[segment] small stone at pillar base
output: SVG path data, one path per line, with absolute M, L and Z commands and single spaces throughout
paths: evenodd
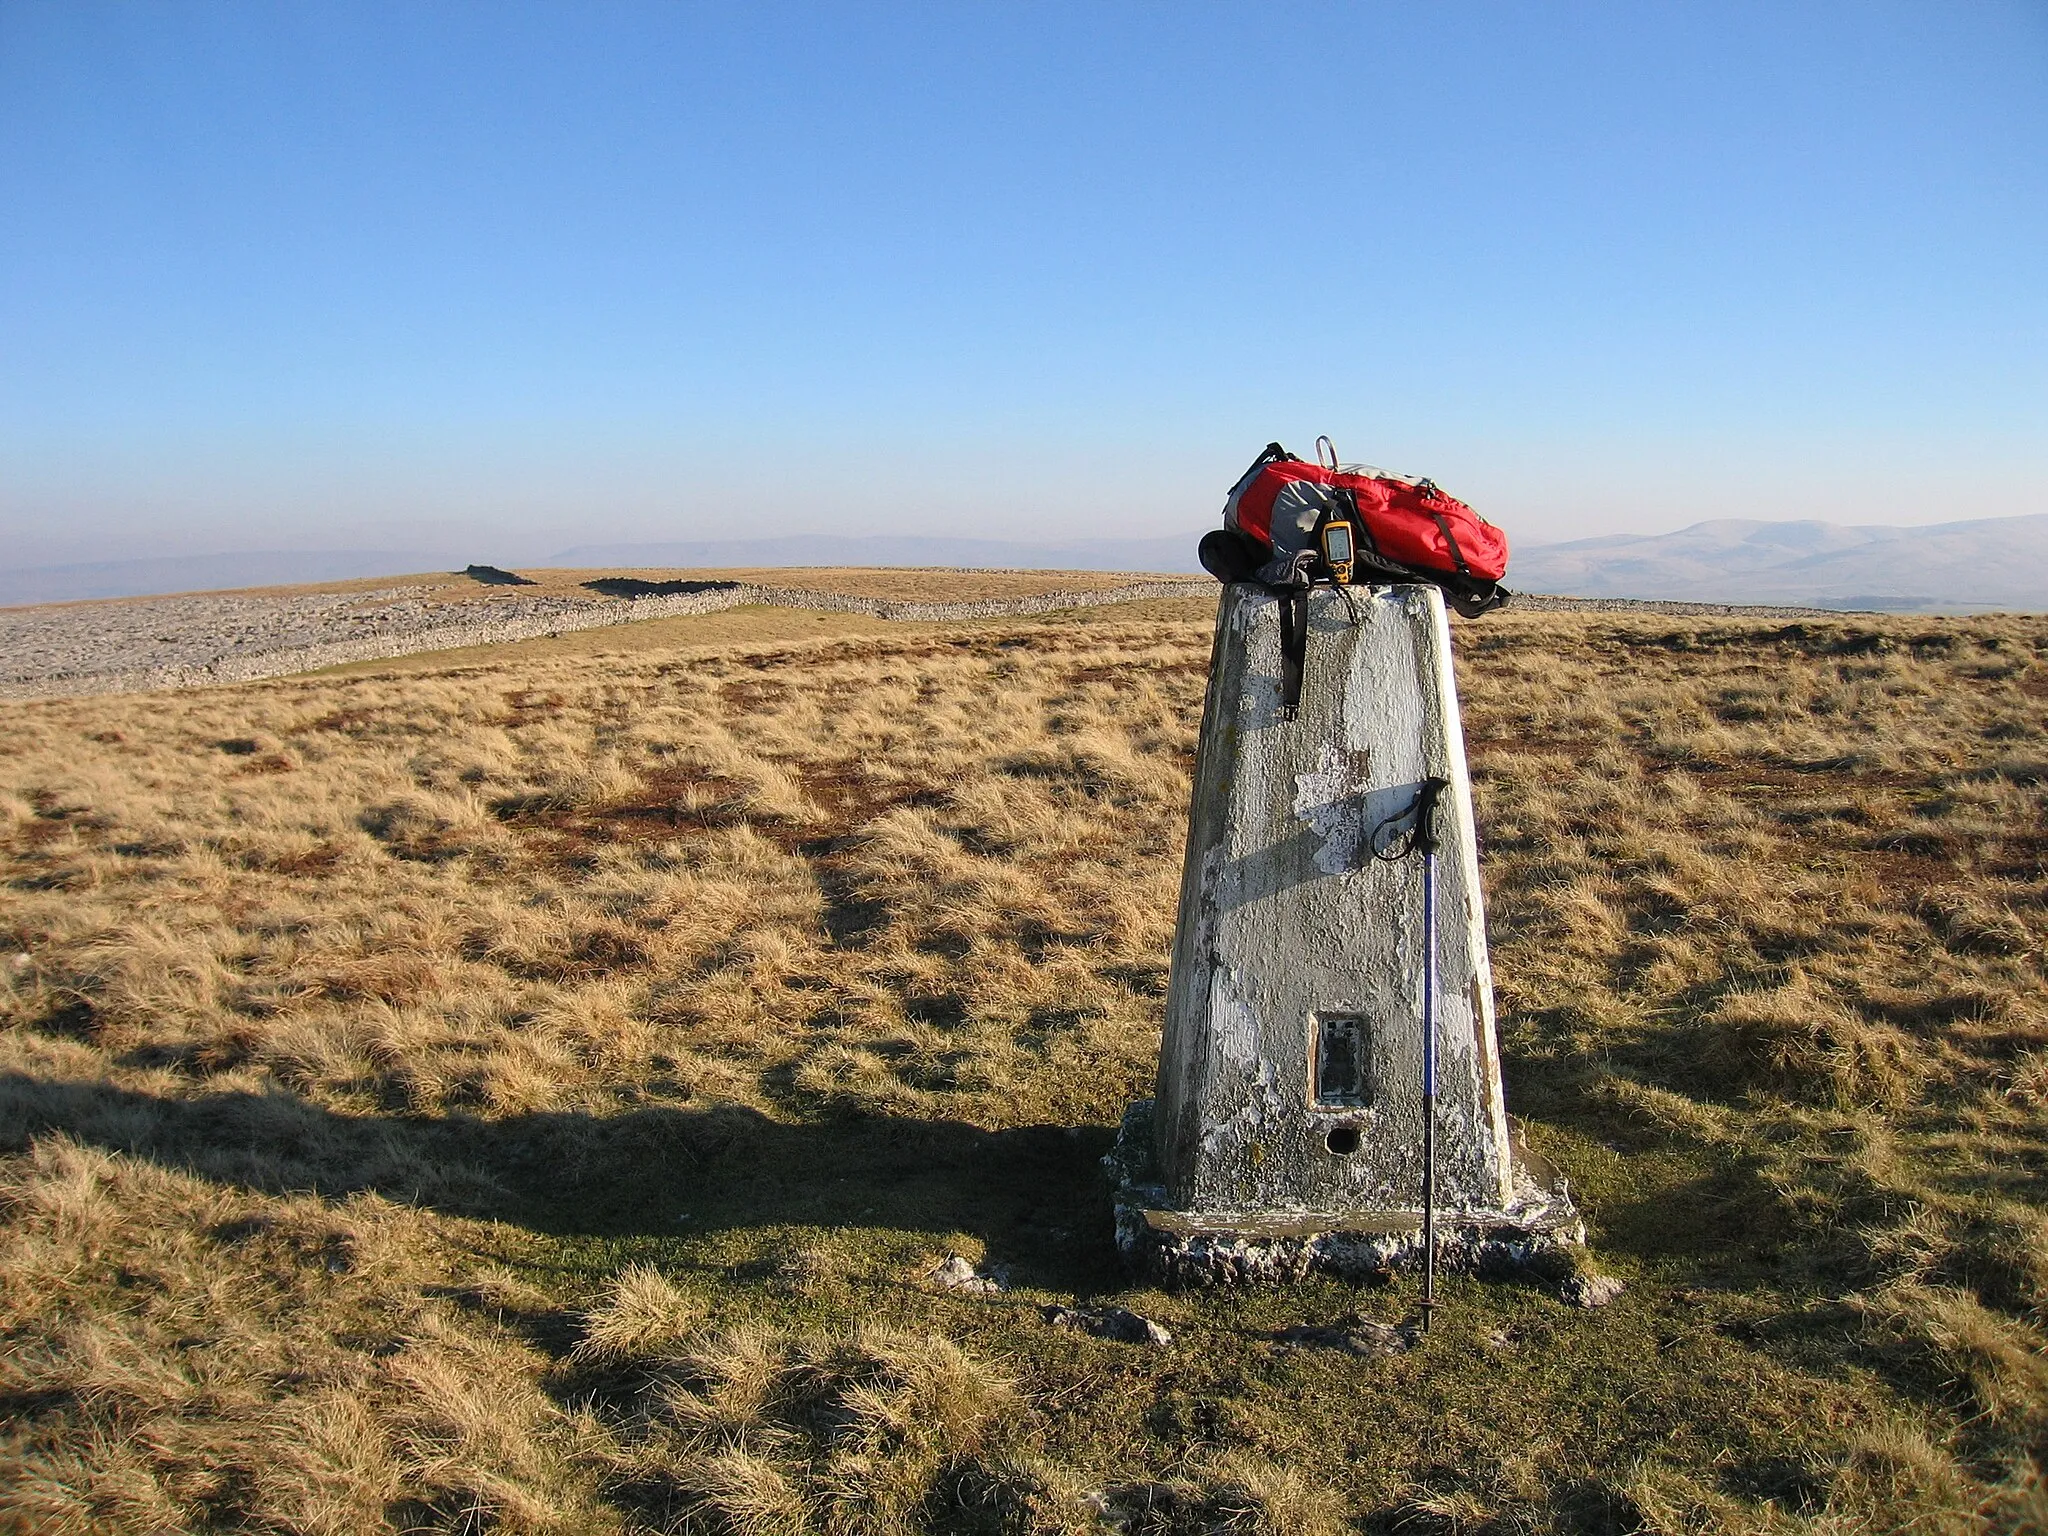
M 1115 1146 L 1102 1162 L 1113 1183 L 1117 1246 L 1128 1268 L 1143 1278 L 1176 1287 L 1294 1281 L 1319 1272 L 1357 1283 L 1424 1263 L 1422 1219 L 1419 1211 L 1180 1211 L 1168 1209 L 1153 1150 L 1152 1099 L 1133 1102 L 1124 1116 Z M 1516 1134 L 1513 1138 L 1515 1199 L 1504 1211 L 1437 1211 L 1437 1267 L 1499 1276 L 1529 1267 L 1546 1254 L 1585 1242 L 1585 1228 L 1562 1176 Z

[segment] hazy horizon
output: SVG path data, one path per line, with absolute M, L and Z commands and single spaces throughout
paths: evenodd
M 1819 521 L 1706 520 L 1664 535 L 1609 535 L 1515 546 L 1507 575 L 1516 590 L 1583 596 L 1778 603 L 1908 610 L 2037 610 L 2048 606 L 2048 513 L 1923 525 L 1848 525 Z M 455 572 L 472 563 L 526 570 L 672 570 L 804 566 L 834 568 L 928 566 L 953 568 L 1079 570 L 1198 574 L 1199 529 L 1159 538 L 1027 542 L 914 536 L 798 535 L 747 539 L 580 545 L 529 561 L 506 559 L 502 550 L 242 552 L 0 570 L 0 607 Z

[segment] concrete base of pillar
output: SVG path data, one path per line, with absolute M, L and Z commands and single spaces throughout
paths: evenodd
M 1168 1209 L 1154 1150 L 1152 1099 L 1135 1101 L 1125 1114 L 1115 1147 L 1103 1161 L 1115 1188 L 1116 1242 L 1133 1273 L 1171 1287 L 1290 1281 L 1318 1272 L 1357 1282 L 1423 1263 L 1422 1216 L 1418 1210 L 1294 1211 L 1185 1211 Z M 1585 1242 L 1585 1229 L 1561 1173 L 1525 1145 L 1517 1127 L 1512 1132 L 1514 1198 L 1503 1211 L 1437 1210 L 1437 1262 L 1440 1269 L 1502 1274 L 1529 1266 L 1556 1249 Z

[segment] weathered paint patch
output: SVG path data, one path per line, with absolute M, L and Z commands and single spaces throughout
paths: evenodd
M 1371 754 L 1367 748 L 1344 751 L 1326 741 L 1319 746 L 1317 767 L 1295 777 L 1294 816 L 1308 823 L 1321 843 L 1315 855 L 1316 866 L 1331 875 L 1355 871 L 1364 852 L 1366 792 L 1370 786 Z

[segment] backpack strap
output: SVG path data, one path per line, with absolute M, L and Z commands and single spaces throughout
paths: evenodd
M 1301 462 L 1278 442 L 1270 442 L 1234 485 L 1229 495 L 1233 498 L 1241 494 L 1254 478 L 1270 464 L 1281 462 Z
M 1432 511 L 1431 516 L 1441 531 L 1460 575 L 1473 580 L 1473 573 L 1464 557 L 1447 519 L 1440 513 Z
M 1291 721 L 1297 718 L 1303 683 L 1308 633 L 1308 595 L 1315 578 L 1312 574 L 1316 556 L 1312 549 L 1304 549 L 1295 555 L 1286 576 L 1280 581 L 1261 584 L 1278 601 L 1281 629 L 1280 716 L 1283 721 Z
M 1308 626 L 1308 585 L 1303 582 L 1275 588 L 1280 604 L 1281 632 L 1281 720 L 1290 722 L 1297 718 L 1302 690 Z
M 1468 580 L 1474 579 L 1470 568 L 1451 529 L 1448 519 L 1431 504 L 1443 494 L 1433 481 L 1425 478 L 1417 482 L 1417 489 L 1423 500 L 1425 508 L 1441 532 L 1458 572 Z

